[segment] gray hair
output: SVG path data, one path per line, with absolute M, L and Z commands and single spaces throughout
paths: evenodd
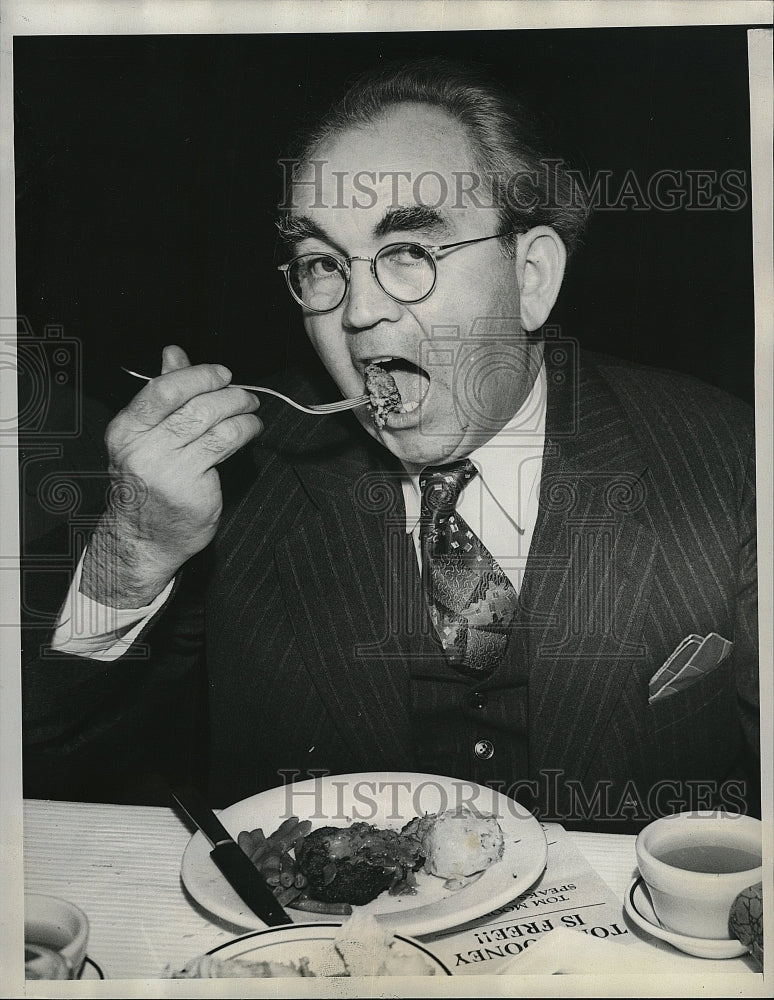
M 393 64 L 375 73 L 367 73 L 353 82 L 340 99 L 297 138 L 295 160 L 299 167 L 313 158 L 316 148 L 328 139 L 350 129 L 368 126 L 398 104 L 419 103 L 440 109 L 462 124 L 472 148 L 476 172 L 485 179 L 495 206 L 499 209 L 502 232 L 521 231 L 540 225 L 551 226 L 562 239 L 570 255 L 582 238 L 589 213 L 588 201 L 582 198 L 567 162 L 552 155 L 535 114 L 518 99 L 468 67 L 441 59 L 425 59 Z M 279 221 L 281 235 L 291 237 L 291 227 Z

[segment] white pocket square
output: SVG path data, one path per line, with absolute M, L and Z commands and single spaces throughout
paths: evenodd
M 711 672 L 727 658 L 733 646 L 732 642 L 713 632 L 704 637 L 693 634 L 686 637 L 649 681 L 649 704 L 685 689 L 701 677 Z

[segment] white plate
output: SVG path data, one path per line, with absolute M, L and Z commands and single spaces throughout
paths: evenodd
M 643 886 L 641 876 L 637 876 L 630 885 L 625 897 L 624 906 L 627 914 L 639 927 L 653 936 L 669 943 L 682 952 L 701 958 L 712 959 L 729 959 L 739 957 L 747 953 L 747 948 L 738 941 L 730 939 L 707 939 L 692 937 L 665 929 L 659 922 L 654 911 L 648 895 Z
M 268 961 L 297 964 L 302 957 L 308 957 L 310 970 L 317 975 L 342 975 L 347 969 L 331 944 L 342 922 L 326 921 L 270 928 L 260 931 L 255 931 L 212 949 L 208 954 L 221 959 L 238 959 L 246 961 Z M 414 954 L 421 955 L 430 974 L 452 976 L 446 965 L 421 943 L 402 935 L 395 935 L 395 948 L 401 954 L 408 956 Z
M 541 826 L 526 808 L 495 790 L 469 782 L 443 776 L 397 772 L 382 772 L 331 776 L 281 786 L 233 804 L 220 812 L 218 817 L 235 840 L 240 832 L 261 827 L 267 836 L 289 815 L 312 821 L 313 829 L 324 826 L 346 827 L 356 820 L 398 830 L 415 816 L 450 809 L 462 804 L 497 817 L 505 839 L 504 857 L 483 873 L 479 879 L 456 891 L 446 888 L 442 879 L 417 871 L 417 894 L 393 896 L 386 892 L 355 911 L 372 914 L 391 929 L 409 935 L 425 934 L 447 929 L 484 915 L 526 891 L 544 871 L 548 848 Z M 190 839 L 182 860 L 181 877 L 187 891 L 209 912 L 242 927 L 261 928 L 267 926 L 244 905 L 210 858 L 210 844 L 200 831 Z M 314 920 L 313 914 L 288 908 L 289 915 L 298 923 Z M 329 914 L 319 919 L 330 921 Z

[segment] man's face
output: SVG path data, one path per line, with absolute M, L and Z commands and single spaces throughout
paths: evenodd
M 492 240 L 444 252 L 438 261 L 436 287 L 427 299 L 414 303 L 398 302 L 385 293 L 374 279 L 368 261 L 352 260 L 348 294 L 334 311 L 320 315 L 304 309 L 304 328 L 323 362 L 345 398 L 364 392 L 364 368 L 375 359 L 394 358 L 388 365 L 409 412 L 388 414 L 386 427 L 378 430 L 365 406 L 355 411 L 364 428 L 403 461 L 423 466 L 463 457 L 498 431 L 520 407 L 534 379 L 536 347 L 529 347 L 519 319 L 519 276 L 516 261 L 503 257 L 501 240 Z M 294 253 L 331 252 L 343 257 L 375 255 L 382 246 L 403 240 L 434 246 L 497 234 L 500 221 L 482 184 L 476 191 L 478 202 L 466 195 L 457 196 L 461 176 L 474 172 L 473 156 L 462 126 L 442 112 L 426 105 L 405 103 L 365 129 L 350 130 L 327 141 L 315 150 L 316 174 L 308 166 L 301 180 L 316 179 L 317 185 L 299 184 L 294 191 L 294 226 L 300 234 Z

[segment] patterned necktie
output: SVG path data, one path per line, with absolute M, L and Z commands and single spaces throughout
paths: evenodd
M 502 658 L 507 644 L 509 627 L 515 615 L 518 599 L 514 588 L 485 546 L 455 509 L 463 487 L 478 473 L 472 463 L 466 460 L 449 466 L 424 470 L 419 479 L 422 494 L 420 536 L 423 559 L 423 584 L 433 624 L 451 665 L 459 670 L 477 676 L 492 673 Z

